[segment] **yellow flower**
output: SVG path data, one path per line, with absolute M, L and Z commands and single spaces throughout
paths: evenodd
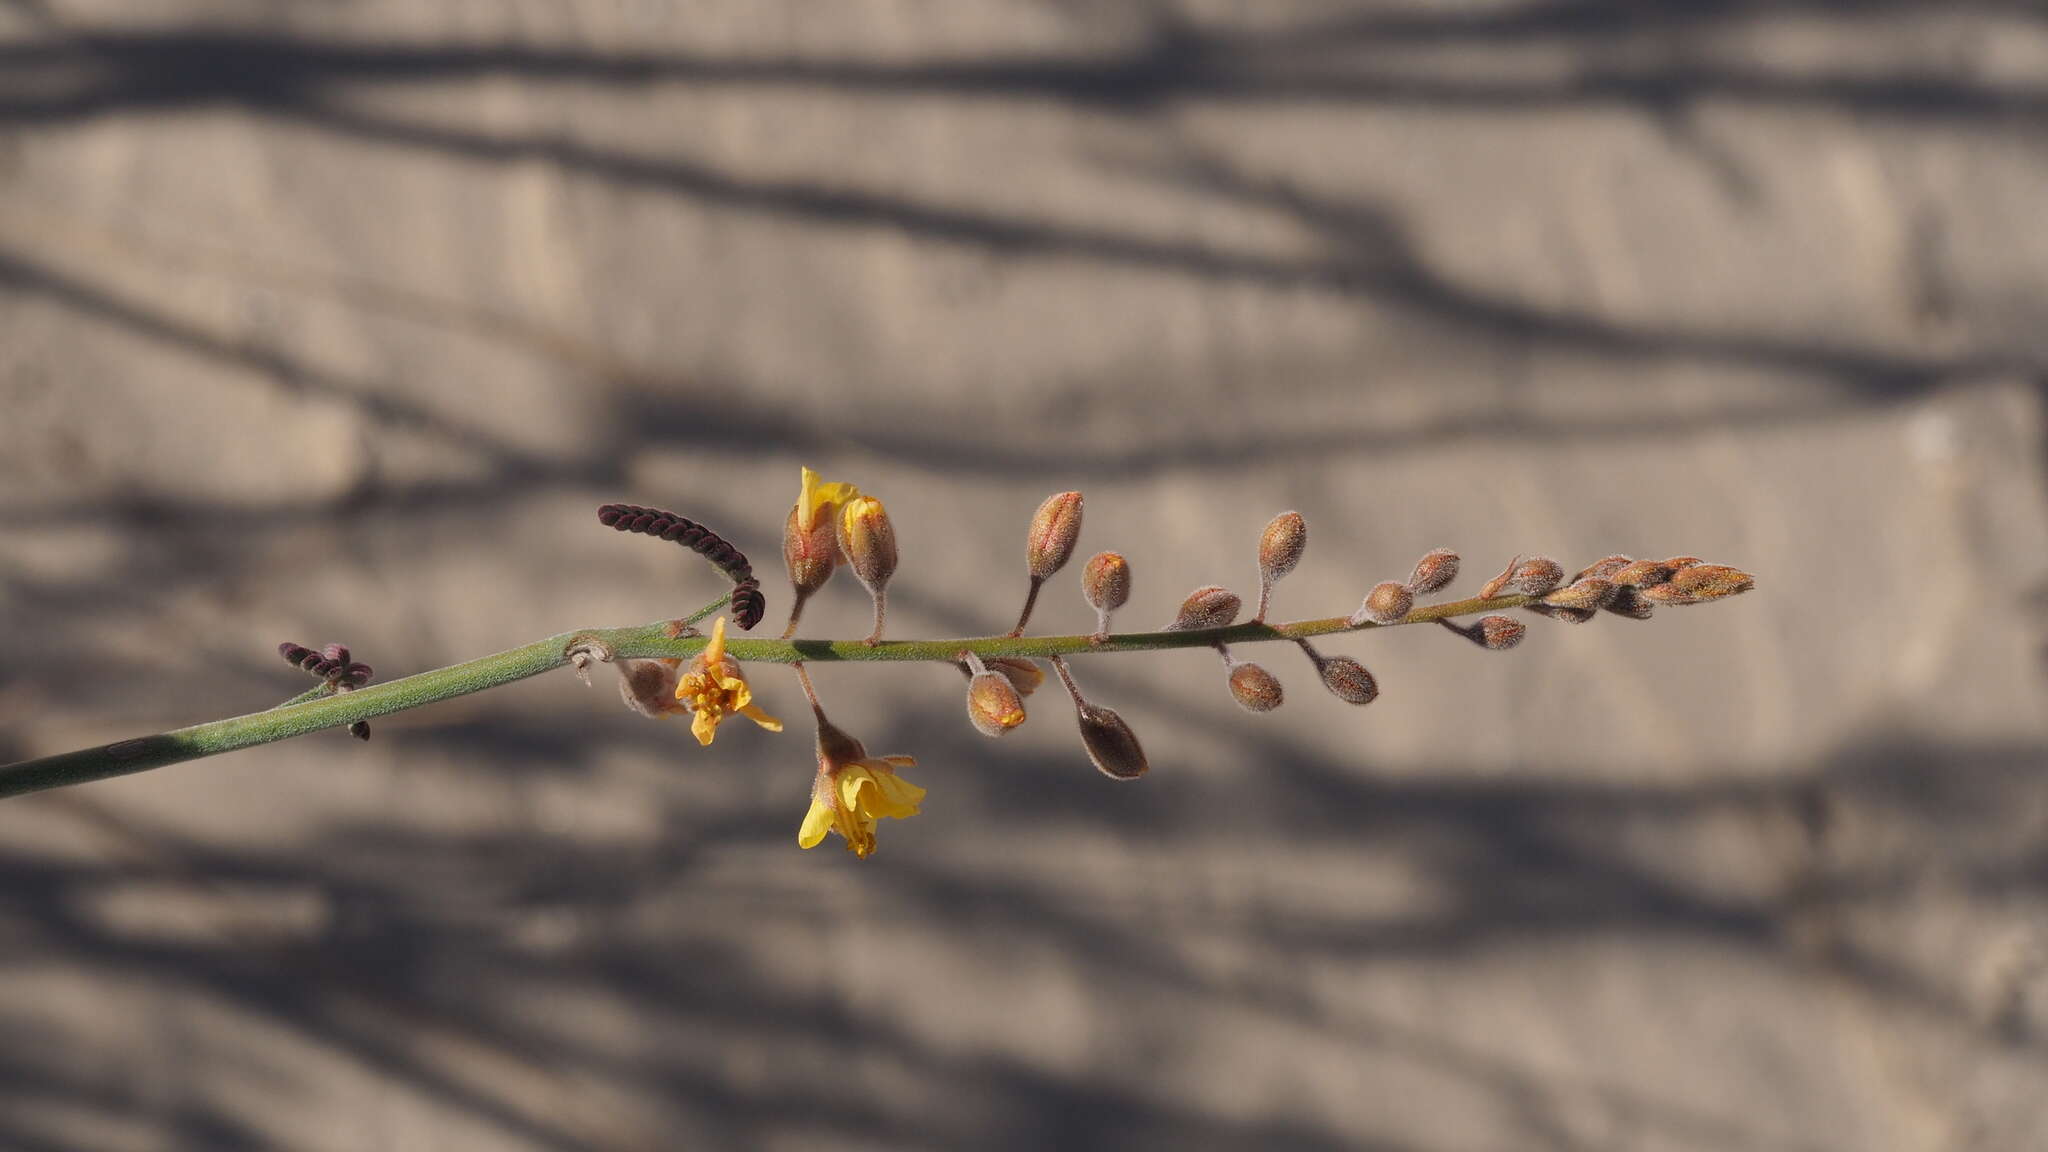
M 806 534 L 815 531 L 820 521 L 820 513 L 824 513 L 824 522 L 829 524 L 840 506 L 860 495 L 859 489 L 852 484 L 841 482 L 822 482 L 818 474 L 808 467 L 802 467 L 800 498 L 796 507 L 797 527 Z
M 823 841 L 828 831 L 838 831 L 853 854 L 863 859 L 875 852 L 877 823 L 880 818 L 904 818 L 916 814 L 926 790 L 897 777 L 894 768 L 915 764 L 913 757 L 891 756 L 865 759 L 843 765 L 834 773 L 820 773 L 814 785 L 812 803 L 797 838 L 801 848 L 810 849 Z
M 798 843 L 805 850 L 821 844 L 829 831 L 838 831 L 853 854 L 865 860 L 876 848 L 875 828 L 881 818 L 904 818 L 917 814 L 925 790 L 898 777 L 895 768 L 914 765 L 915 759 L 905 756 L 868 757 L 862 744 L 824 721 L 821 715 L 818 748 L 819 769 L 814 781 L 811 806 L 799 830 Z
M 694 713 L 692 731 L 702 745 L 711 745 L 717 727 L 727 714 L 737 713 L 746 716 L 768 731 L 782 731 L 782 722 L 751 703 L 751 690 L 741 672 L 738 662 L 727 655 L 725 649 L 726 619 L 722 616 L 716 620 L 711 641 L 680 678 L 674 696 Z

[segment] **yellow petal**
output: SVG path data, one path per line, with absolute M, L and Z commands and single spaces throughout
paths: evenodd
M 818 515 L 821 510 L 834 511 L 838 505 L 859 494 L 857 486 L 842 482 L 823 483 L 815 471 L 805 466 L 802 470 L 802 483 L 800 497 L 797 506 L 799 528 L 808 533 L 816 528 Z
M 752 720 L 761 727 L 772 732 L 779 732 L 783 730 L 783 723 L 777 718 L 767 713 L 758 706 L 748 703 L 739 706 L 736 711 Z
M 800 828 L 798 838 L 799 848 L 810 849 L 822 842 L 832 827 L 834 814 L 822 798 L 814 798 Z
M 725 649 L 726 617 L 720 616 L 716 620 L 712 637 L 703 654 L 707 665 L 715 666 L 724 658 Z
M 701 744 L 707 746 L 712 744 L 716 729 L 722 717 L 715 709 L 706 707 L 695 711 L 692 726 L 692 731 Z

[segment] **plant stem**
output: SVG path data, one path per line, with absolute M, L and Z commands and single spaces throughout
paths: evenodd
M 692 657 L 709 642 L 701 635 L 675 637 L 677 623 L 693 626 L 726 604 L 722 598 L 683 621 L 662 621 L 634 627 L 566 632 L 489 656 L 350 691 L 291 702 L 260 712 L 0 767 L 0 798 L 125 775 L 338 727 L 493 688 L 567 665 L 575 650 L 603 646 L 613 658 Z M 743 662 L 793 664 L 808 661 L 957 661 L 965 650 L 986 659 L 1001 657 L 1047 658 L 1064 655 L 1144 651 L 1285 640 L 1398 625 L 1352 624 L 1344 616 L 1273 625 L 1248 623 L 1213 629 L 1111 635 L 1098 641 L 1087 635 L 868 642 L 862 641 L 727 639 L 727 653 Z M 1515 595 L 1419 606 L 1398 624 L 1428 623 L 1456 616 L 1520 607 L 1535 598 Z

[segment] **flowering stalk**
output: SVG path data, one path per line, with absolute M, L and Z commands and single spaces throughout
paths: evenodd
M 602 652 L 605 658 L 694 658 L 709 642 L 708 636 L 676 634 L 727 605 L 724 597 L 681 621 L 661 621 L 634 627 L 565 632 L 493 655 L 338 694 L 315 694 L 260 712 L 0 767 L 0 798 L 120 776 L 335 728 L 493 688 L 576 663 L 579 653 Z M 1112 634 L 1098 640 L 1088 635 L 887 641 L 871 646 L 865 641 L 728 639 L 726 649 L 741 662 L 784 663 L 847 661 L 957 661 L 965 651 L 986 660 L 1160 650 L 1295 639 L 1419 623 L 1522 607 L 1538 597 L 1514 594 L 1416 607 L 1397 624 L 1351 623 L 1347 617 L 1320 618 L 1275 625 L 1248 623 L 1209 629 Z

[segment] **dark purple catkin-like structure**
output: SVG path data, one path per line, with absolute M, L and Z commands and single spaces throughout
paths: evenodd
M 678 543 L 704 557 L 735 584 L 730 599 L 735 621 L 742 630 L 751 630 L 765 615 L 765 599 L 745 554 L 705 525 L 671 512 L 627 504 L 607 504 L 598 509 L 600 523 L 621 531 L 653 536 Z

